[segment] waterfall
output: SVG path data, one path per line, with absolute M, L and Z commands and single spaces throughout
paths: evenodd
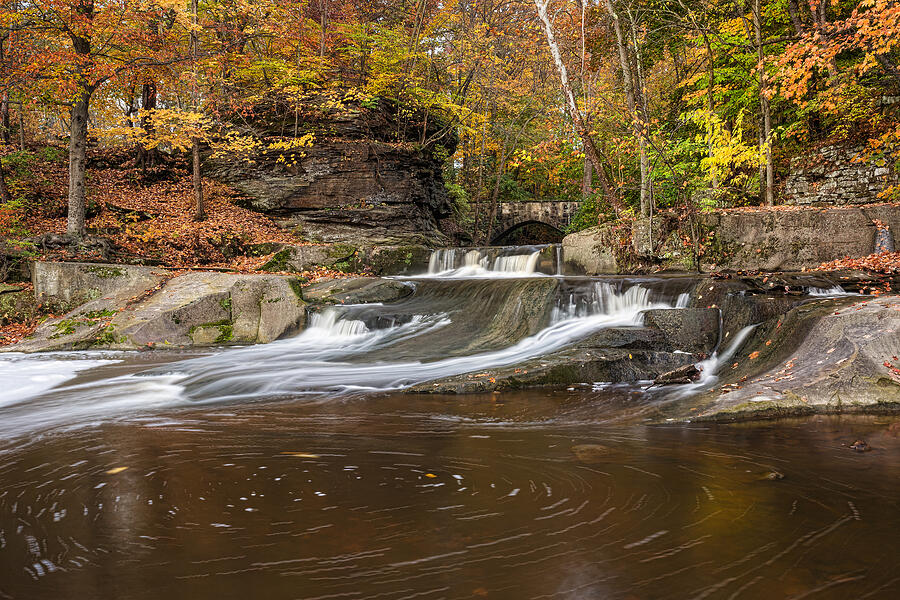
M 447 248 L 434 250 L 429 258 L 428 273 L 423 276 L 441 278 L 463 278 L 468 277 L 487 278 L 559 275 L 562 269 L 561 248 L 557 245 L 540 245 L 538 246 L 470 248 Z

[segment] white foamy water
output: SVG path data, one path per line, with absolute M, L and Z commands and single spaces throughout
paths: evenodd
M 697 369 L 701 372 L 697 381 L 679 386 L 673 394 L 677 397 L 684 397 L 703 389 L 714 386 L 718 380 L 718 373 L 722 365 L 727 363 L 741 347 L 748 336 L 758 325 L 750 325 L 739 330 L 732 340 L 724 344 L 724 348 L 720 348 L 708 358 L 696 364 Z
M 119 362 L 115 360 L 103 360 L 79 358 L 57 354 L 38 355 L 12 354 L 0 355 L 0 407 L 21 402 L 53 388 L 75 377 L 79 372 L 99 366 Z
M 416 277 L 445 278 L 489 278 L 545 276 L 537 269 L 541 254 L 549 245 L 519 248 L 478 248 L 474 249 L 458 248 L 439 249 L 432 252 L 429 260 L 428 273 Z M 560 251 L 557 247 L 554 251 L 557 257 L 555 268 L 559 271 L 562 267 L 559 259 Z
M 147 372 L 80 384 L 62 385 L 56 389 L 34 388 L 33 399 L 14 411 L 8 409 L 0 426 L 0 435 L 13 434 L 36 427 L 71 426 L 127 416 L 134 417 L 156 409 L 189 405 L 198 402 L 219 402 L 284 397 L 322 399 L 350 393 L 395 390 L 446 377 L 511 366 L 561 349 L 603 328 L 642 325 L 644 309 L 673 307 L 672 303 L 652 300 L 650 290 L 636 284 L 621 291 L 606 283 L 596 283 L 586 302 L 556 309 L 548 327 L 505 348 L 431 360 L 373 360 L 369 354 L 377 350 L 380 357 L 390 356 L 391 347 L 428 335 L 426 344 L 441 346 L 440 329 L 451 322 L 446 314 L 413 315 L 407 321 L 376 329 L 358 319 L 342 317 L 347 308 L 335 307 L 311 316 L 309 327 L 295 337 L 267 344 L 231 349 L 212 355 L 174 363 Z M 69 361 L 66 373 L 104 363 L 97 361 L 81 361 L 79 367 Z M 33 372 L 41 367 L 28 365 Z
M 850 296 L 855 294 L 847 292 L 839 285 L 835 285 L 829 288 L 812 287 L 808 289 L 807 293 L 811 296 L 824 297 L 829 297 Z

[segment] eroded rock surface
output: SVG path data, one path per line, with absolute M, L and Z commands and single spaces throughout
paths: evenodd
M 286 276 L 195 272 L 173 277 L 164 271 L 114 265 L 83 265 L 72 263 L 37 263 L 35 271 L 35 287 L 43 297 L 76 304 L 86 294 L 97 297 L 79 305 L 61 318 L 47 319 L 29 338 L 1 350 L 26 352 L 79 349 L 131 349 L 150 346 L 171 347 L 192 347 L 270 342 L 303 326 L 305 319 L 305 303 L 301 300 L 300 281 Z
M 270 99 L 255 107 L 252 118 L 241 121 L 262 145 L 250 161 L 240 158 L 217 158 L 206 161 L 209 174 L 246 194 L 248 207 L 273 216 L 281 225 L 308 240 L 372 245 L 410 244 L 440 245 L 446 241 L 437 220 L 450 216 L 452 207 L 443 183 L 442 163 L 455 149 L 456 139 L 451 129 L 443 127 L 438 114 L 415 115 L 384 98 L 366 102 L 354 97 L 339 97 L 323 93 L 303 97 L 298 108 L 286 100 Z M 285 141 L 309 135 L 312 145 L 285 148 Z M 276 140 L 281 146 L 269 146 Z
M 804 304 L 759 326 L 721 372 L 721 386 L 690 403 L 700 409 L 694 412 L 695 418 L 738 419 L 822 412 L 834 412 L 899 407 L 900 401 L 900 296 L 870 299 L 830 299 Z

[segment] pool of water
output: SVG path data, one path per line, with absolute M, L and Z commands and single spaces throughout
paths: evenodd
M 86 422 L 71 428 L 48 427 L 0 442 L 0 598 L 168 598 L 430 599 L 449 598 L 892 598 L 900 594 L 900 420 L 888 417 L 825 417 L 744 425 L 647 425 L 659 401 L 632 387 L 582 387 L 472 396 L 433 396 L 390 393 L 327 399 L 296 398 L 262 402 L 171 407 Z M 847 447 L 860 437 L 873 449 L 860 454 Z

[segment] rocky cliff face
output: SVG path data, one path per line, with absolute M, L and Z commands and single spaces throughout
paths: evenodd
M 247 121 L 247 131 L 263 143 L 262 149 L 250 156 L 208 160 L 208 174 L 246 194 L 248 206 L 273 216 L 280 224 L 308 240 L 378 244 L 417 243 L 440 245 L 446 242 L 436 221 L 449 216 L 452 208 L 443 184 L 442 163 L 455 149 L 455 132 L 444 126 L 438 115 L 412 114 L 388 101 L 318 95 L 306 97 L 299 105 L 273 100 L 259 106 Z M 308 134 L 312 136 L 311 147 L 271 148 L 273 141 L 289 146 L 291 141 Z

